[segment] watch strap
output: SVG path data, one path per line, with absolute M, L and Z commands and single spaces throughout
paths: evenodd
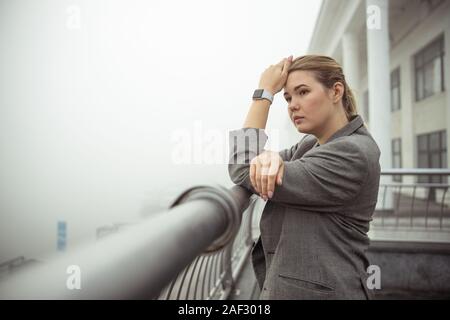
M 272 94 L 267 90 L 263 89 L 257 89 L 254 91 L 253 98 L 255 100 L 267 99 L 272 103 L 274 98 Z

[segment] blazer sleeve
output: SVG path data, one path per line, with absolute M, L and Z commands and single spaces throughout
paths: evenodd
M 249 176 L 250 161 L 264 151 L 264 147 L 268 139 L 267 135 L 263 129 L 253 128 L 244 128 L 242 129 L 230 131 L 229 140 L 230 155 L 228 167 L 229 176 L 234 183 L 244 187 L 253 193 L 258 194 L 251 184 Z M 290 148 L 279 151 L 279 154 L 283 161 L 288 161 L 292 159 L 293 155 L 306 137 L 306 135 L 301 141 Z
M 257 128 L 244 128 L 241 129 L 230 131 L 229 138 L 229 144 L 230 156 L 228 166 L 228 170 L 230 178 L 235 184 L 246 188 L 253 193 L 258 194 L 251 184 L 249 176 L 250 161 L 264 151 L 264 147 L 268 138 L 264 130 Z
M 364 151 L 354 143 L 344 139 L 339 139 L 323 145 L 304 154 L 302 158 L 292 161 L 285 162 L 285 169 L 281 187 L 276 184 L 272 201 L 292 206 L 299 206 L 303 208 L 309 208 L 320 211 L 334 211 L 356 196 L 360 190 L 368 175 L 368 161 Z

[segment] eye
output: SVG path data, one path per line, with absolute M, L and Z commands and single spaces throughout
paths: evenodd
M 300 93 L 299 94 L 302 96 L 308 93 L 310 91 L 306 90 L 302 90 L 298 92 Z
M 292 100 L 291 99 L 290 97 L 286 97 L 285 99 L 288 103 Z

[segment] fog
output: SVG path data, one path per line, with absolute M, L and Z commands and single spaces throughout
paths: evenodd
M 57 222 L 64 221 L 67 227 L 66 251 L 82 242 L 95 241 L 97 228 L 114 223 L 135 222 L 164 208 L 184 189 L 199 184 L 219 184 L 231 187 L 226 164 L 228 130 L 241 128 L 251 101 L 251 96 L 265 68 L 292 54 L 296 56 L 306 53 L 321 1 L 282 0 L 260 1 L 180 1 L 122 1 L 0 0 L 0 262 L 23 255 L 29 258 L 40 258 L 57 250 Z M 271 108 L 267 130 L 273 132 L 274 149 L 289 147 L 300 137 L 288 120 L 286 105 L 278 94 Z

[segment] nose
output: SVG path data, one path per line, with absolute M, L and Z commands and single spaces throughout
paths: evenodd
M 298 111 L 300 108 L 300 106 L 298 102 L 292 99 L 289 105 L 288 104 L 288 108 L 291 112 Z

